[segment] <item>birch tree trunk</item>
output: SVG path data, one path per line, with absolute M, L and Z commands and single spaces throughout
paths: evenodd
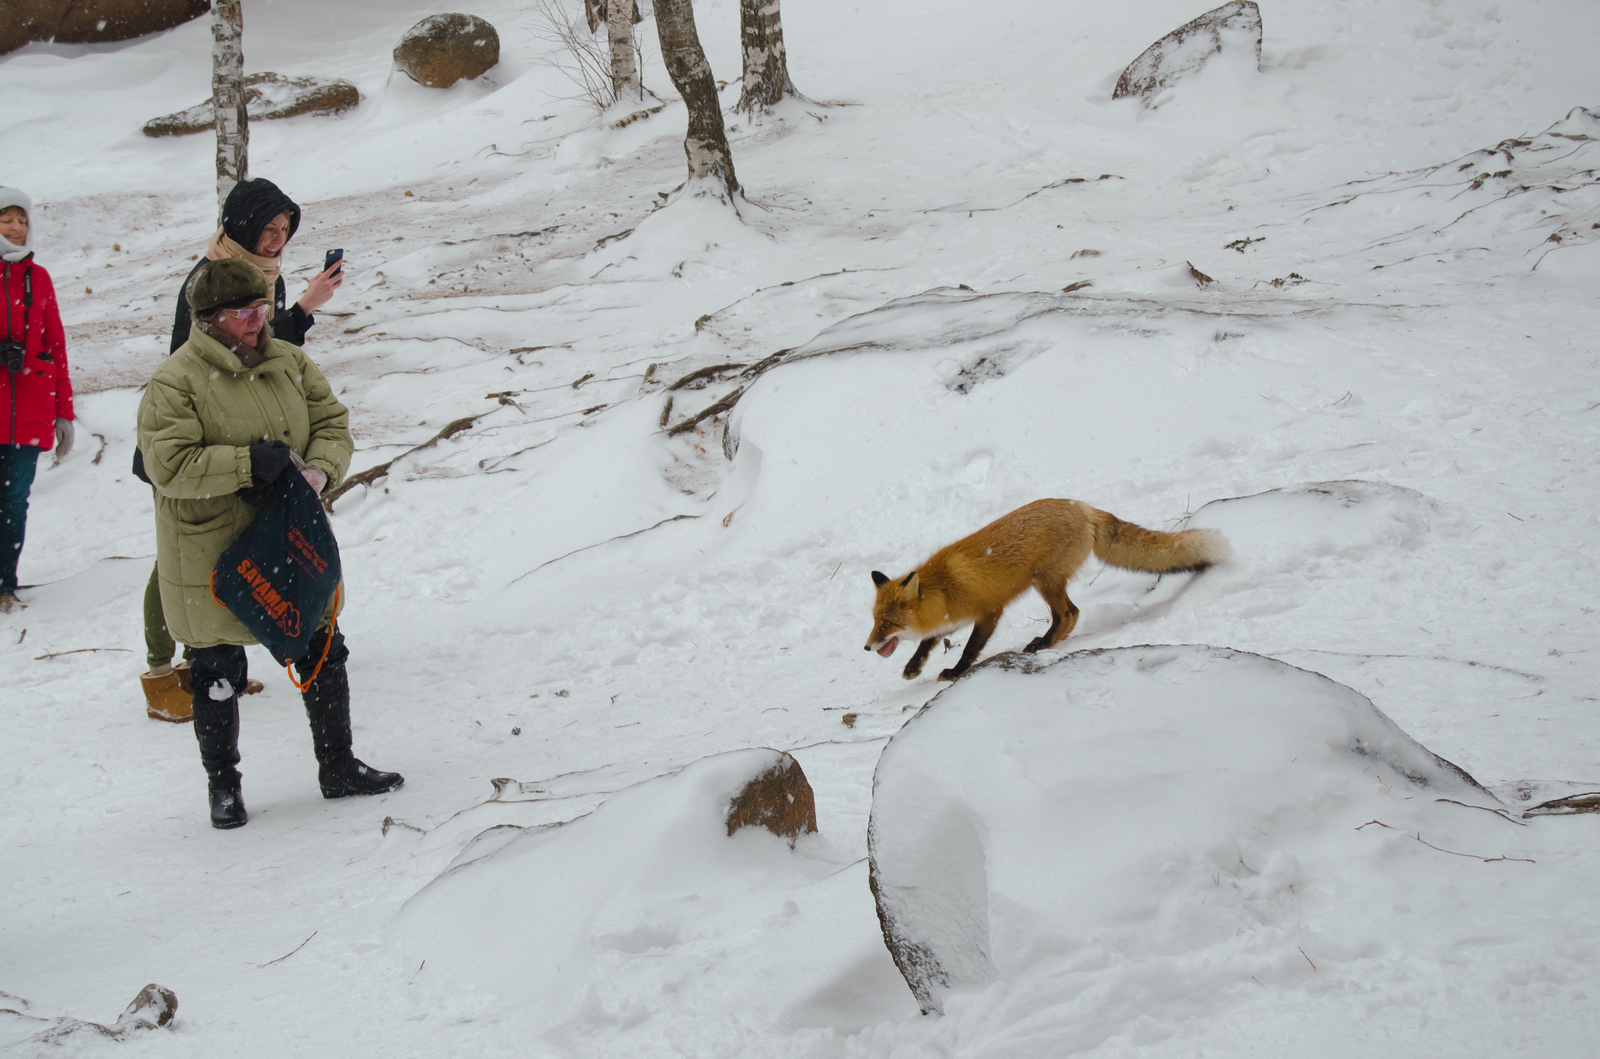
M 606 0 L 606 20 L 608 32 L 612 86 L 615 100 L 623 102 L 642 102 L 643 95 L 633 29 L 637 8 L 634 0 Z
M 242 35 L 242 10 L 240 0 L 212 0 L 213 67 L 212 86 L 217 144 L 216 167 L 219 214 L 228 194 L 237 183 L 248 179 L 248 123 L 243 76 Z
M 689 182 L 708 178 L 720 184 L 721 197 L 730 201 L 741 190 L 735 174 L 715 82 L 698 37 L 690 0 L 654 0 L 655 15 L 662 56 L 675 88 L 683 98 L 688 111 L 688 128 L 685 144 Z
M 781 21 L 780 0 L 740 0 L 741 36 L 743 59 L 743 79 L 741 97 L 733 109 L 737 112 L 753 113 L 768 110 L 786 96 L 800 97 L 788 74 Z

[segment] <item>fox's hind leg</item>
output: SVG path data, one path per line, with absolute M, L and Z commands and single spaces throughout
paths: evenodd
M 956 665 L 942 671 L 937 678 L 942 681 L 957 679 L 969 669 L 996 628 L 1003 612 L 998 611 L 980 619 L 974 626 L 973 631 Z
M 1052 623 L 1045 633 L 1031 641 L 1024 649 L 1024 653 L 1032 653 L 1055 646 L 1072 632 L 1078 620 L 1080 611 L 1067 595 L 1065 579 L 1055 579 L 1035 578 L 1034 586 L 1051 609 Z
M 920 673 L 928 656 L 936 642 L 937 637 L 930 637 L 920 642 L 914 653 L 905 666 L 902 674 L 903 678 L 908 680 L 916 678 Z

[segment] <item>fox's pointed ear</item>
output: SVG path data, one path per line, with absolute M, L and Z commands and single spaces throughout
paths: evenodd
M 886 575 L 878 571 L 871 571 L 871 577 L 876 587 L 881 587 L 890 580 Z
M 901 582 L 901 586 L 905 588 L 910 592 L 914 592 L 920 600 L 921 596 L 920 579 L 915 571 L 914 571 Z

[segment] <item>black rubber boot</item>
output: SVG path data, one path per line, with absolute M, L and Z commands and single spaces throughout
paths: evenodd
M 243 826 L 248 820 L 248 814 L 243 802 L 241 792 L 236 788 L 231 790 L 212 787 L 208 789 L 211 822 L 215 829 L 231 829 Z
M 374 769 L 353 757 L 349 707 L 349 688 L 346 664 L 348 652 L 341 633 L 334 630 L 332 643 L 317 675 L 303 694 L 319 769 L 319 782 L 323 796 L 328 799 L 385 793 L 399 788 L 405 782 L 401 774 Z M 312 673 L 322 652 L 327 632 L 323 629 L 313 638 L 307 656 L 296 664 L 302 682 Z
M 191 680 L 194 727 L 203 766 L 207 774 L 211 823 L 217 829 L 230 829 L 243 826 L 249 818 L 241 796 L 241 777 L 237 767 L 240 761 L 238 746 L 239 725 L 238 692 L 245 682 L 245 660 L 243 647 L 224 645 L 218 647 L 195 649 L 191 663 Z

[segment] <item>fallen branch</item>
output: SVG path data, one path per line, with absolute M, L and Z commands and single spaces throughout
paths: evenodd
M 1509 810 L 1474 805 L 1447 798 L 1438 798 L 1434 801 L 1458 805 L 1464 807 L 1492 813 L 1507 821 L 1520 826 L 1528 826 L 1525 821 L 1519 820 L 1510 814 Z
M 706 408 L 694 416 L 680 422 L 667 431 L 669 436 L 676 436 L 693 429 L 701 422 L 731 409 L 739 400 L 746 388 L 741 386 Z
M 402 821 L 397 821 L 391 816 L 386 816 L 383 821 L 381 827 L 381 834 L 386 836 L 391 827 L 403 827 L 417 832 L 420 834 L 426 834 L 427 830 Z
M 1523 816 L 1538 815 L 1572 815 L 1582 813 L 1600 813 L 1600 791 L 1567 796 L 1542 802 L 1524 811 Z
M 1414 836 L 1416 840 L 1433 849 L 1452 855 L 1480 860 L 1485 863 L 1500 861 L 1518 861 L 1532 864 L 1537 862 L 1527 858 L 1513 858 L 1502 855 L 1494 857 L 1484 857 L 1477 855 L 1457 852 L 1438 847 L 1422 839 L 1419 832 Z
M 647 118 L 663 110 L 667 104 L 663 103 L 657 106 L 634 112 L 612 123 L 610 128 L 617 129 L 622 129 L 633 123 Z
M 711 379 L 724 373 L 748 367 L 745 363 L 727 363 L 702 368 L 692 371 L 666 387 L 666 391 L 676 391 L 688 387 L 693 383 L 702 379 Z M 704 387 L 693 387 L 697 389 Z
M 1432 844 L 1421 838 L 1419 831 L 1411 836 L 1420 843 L 1432 849 L 1452 855 L 1479 860 L 1485 863 L 1500 861 L 1516 861 L 1528 863 L 1536 863 L 1536 861 L 1526 858 L 1514 858 L 1503 855 L 1492 857 L 1484 857 L 1474 854 L 1462 853 L 1445 849 Z M 1358 831 L 1368 826 L 1375 825 L 1392 830 L 1399 830 L 1389 825 L 1375 819 L 1367 822 L 1354 829 Z
M 412 454 L 435 445 L 471 427 L 481 418 L 489 413 L 485 412 L 453 421 L 427 441 L 404 452 L 388 461 L 346 478 L 344 482 L 324 499 L 324 507 L 331 511 L 334 502 L 357 485 L 367 485 L 387 475 L 394 463 Z
M 615 541 L 630 538 L 648 532 L 665 524 L 681 520 L 699 519 L 700 515 L 680 514 L 662 520 L 648 527 L 625 534 L 619 535 L 597 543 L 581 547 L 547 561 L 517 577 L 508 584 L 513 584 L 547 566 L 571 556 Z
M 995 207 L 970 207 L 957 204 L 913 211 L 919 214 L 925 214 L 937 212 L 966 212 L 970 215 L 977 212 L 994 212 L 1011 208 L 1046 191 L 1067 186 L 1089 182 L 1088 178 L 1078 177 L 1070 177 L 1041 187 L 1006 205 Z M 1102 174 L 1095 180 L 1123 179 L 1113 174 Z
M 313 933 L 298 946 L 283 956 L 261 965 L 262 968 L 284 961 L 296 953 L 314 938 L 318 932 L 314 930 Z
M 842 275 L 876 271 L 895 271 L 891 268 L 871 268 L 853 269 L 845 268 L 837 271 L 818 274 L 800 280 L 784 281 L 778 284 L 758 288 L 728 304 L 697 319 L 696 331 L 701 330 L 701 325 L 742 302 L 769 290 L 789 287 L 823 278 L 830 278 Z
M 61 652 L 53 652 L 35 657 L 35 660 L 44 660 L 79 653 L 106 652 L 119 652 L 128 653 L 131 649 L 113 648 L 96 648 L 75 649 Z

